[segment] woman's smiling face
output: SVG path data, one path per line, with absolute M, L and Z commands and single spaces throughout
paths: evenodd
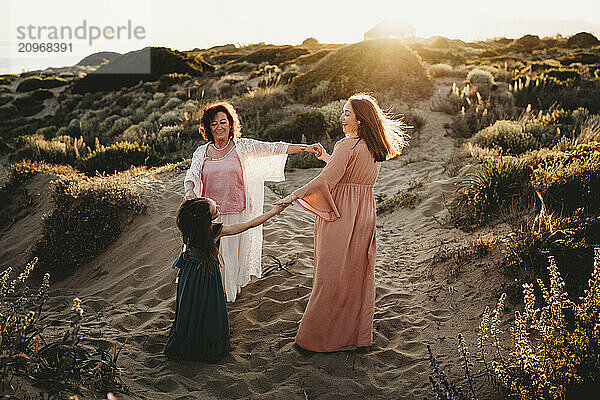
M 215 115 L 211 123 L 211 131 L 213 136 L 215 140 L 221 142 L 226 141 L 229 137 L 231 129 L 231 125 L 227 116 L 226 112 L 219 111 Z
M 360 123 L 357 119 L 350 102 L 348 101 L 344 106 L 340 119 L 343 131 L 345 135 L 358 135 L 358 128 Z

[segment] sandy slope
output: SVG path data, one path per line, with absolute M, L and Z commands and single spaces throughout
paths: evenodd
M 414 209 L 401 209 L 378 217 L 378 254 L 376 268 L 376 305 L 374 343 L 369 350 L 323 354 L 299 352 L 293 345 L 296 325 L 308 300 L 311 286 L 314 218 L 296 204 L 265 224 L 264 253 L 273 255 L 285 262 L 299 254 L 291 275 L 284 271 L 276 271 L 244 288 L 237 301 L 229 306 L 233 351 L 218 365 L 169 361 L 161 353 L 174 315 L 175 273 L 170 266 L 181 248 L 174 224 L 174 215 L 182 196 L 183 173 L 167 173 L 141 185 L 144 197 L 149 205 L 146 215 L 138 217 L 109 249 L 72 277 L 53 286 L 53 308 L 66 310 L 74 294 L 81 297 L 87 318 L 85 325 L 88 339 L 106 343 L 129 338 L 121 362 L 130 373 L 124 380 L 140 398 L 202 399 L 209 398 L 297 399 L 346 398 L 419 399 L 433 397 L 428 383 L 429 367 L 425 344 L 432 344 L 437 354 L 448 354 L 448 360 L 456 359 L 456 332 L 463 331 L 471 343 L 484 306 L 494 304 L 504 280 L 496 271 L 477 265 L 465 267 L 457 281 L 449 285 L 444 265 L 431 267 L 431 258 L 441 244 L 465 243 L 473 237 L 438 223 L 447 215 L 443 200 L 451 198 L 458 178 L 450 176 L 445 167 L 459 151 L 451 138 L 444 136 L 443 124 L 449 120 L 446 115 L 429 111 L 429 103 L 425 101 L 415 105 L 427 113 L 427 123 L 422 132 L 419 146 L 408 149 L 404 155 L 383 165 L 376 187 L 376 193 L 394 194 L 415 179 L 423 181 L 419 202 Z M 310 180 L 319 170 L 298 170 L 287 174 L 287 181 L 277 186 L 289 191 Z M 266 204 L 278 197 L 266 188 Z M 446 87 L 452 82 L 448 80 L 437 84 Z M 15 254 L 4 251 L 1 258 L 11 256 Z

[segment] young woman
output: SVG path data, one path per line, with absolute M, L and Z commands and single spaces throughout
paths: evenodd
M 336 143 L 333 153 L 329 156 L 320 145 L 315 145 L 317 157 L 327 163 L 321 173 L 310 182 L 275 204 L 287 205 L 294 201 L 316 215 L 314 239 L 315 245 L 313 287 L 309 301 L 297 332 L 296 343 L 304 349 L 321 352 L 329 352 L 354 349 L 371 344 L 375 297 L 374 269 L 376 254 L 376 210 L 373 190 L 382 162 L 398 155 L 407 143 L 407 138 L 401 121 L 388 117 L 381 109 L 374 98 L 365 94 L 357 94 L 350 97 L 344 107 L 340 120 L 345 137 Z

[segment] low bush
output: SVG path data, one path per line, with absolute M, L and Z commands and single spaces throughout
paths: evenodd
M 90 151 L 81 137 L 77 139 L 67 136 L 59 136 L 47 141 L 39 135 L 28 136 L 20 137 L 17 142 L 19 149 L 16 154 L 18 159 L 27 159 L 35 161 L 44 161 L 56 164 L 66 164 L 74 166 L 80 158 L 86 156 Z
M 435 64 L 428 67 L 428 71 L 430 76 L 435 78 L 436 77 L 451 77 L 456 75 L 452 66 L 448 64 Z
M 547 281 L 548 277 L 545 273 L 548 266 L 547 256 L 551 254 L 555 257 L 561 266 L 561 273 L 565 276 L 570 292 L 575 296 L 582 295 L 582 288 L 593 267 L 593 248 L 600 245 L 600 217 L 596 215 L 586 217 L 583 213 L 579 212 L 569 217 L 562 217 L 557 214 L 544 214 L 539 217 L 531 224 L 521 226 L 511 236 L 500 264 L 502 269 L 514 277 L 532 277 L 541 278 Z
M 569 65 L 578 63 L 583 64 L 600 64 L 600 54 L 588 52 L 577 52 L 571 54 L 560 57 L 558 59 L 559 62 L 564 65 Z
M 533 187 L 540 192 L 547 208 L 552 211 L 570 214 L 582 207 L 587 213 L 594 213 L 600 211 L 600 152 L 595 152 L 585 159 L 575 159 L 568 163 L 548 163 L 535 170 L 532 181 Z
M 238 111 L 244 135 L 249 137 L 260 138 L 264 136 L 264 131 L 272 125 L 279 124 L 286 119 L 288 113 L 283 108 L 291 102 L 282 87 L 275 88 L 259 89 L 231 98 L 230 103 L 235 106 Z
M 133 166 L 149 165 L 155 162 L 150 146 L 145 144 L 125 142 L 119 142 L 109 146 L 97 148 L 86 157 L 82 158 L 79 164 L 81 170 L 88 174 L 103 173 L 113 173 L 116 171 L 123 171 L 128 169 Z
M 486 91 L 486 92 L 490 90 L 494 84 L 494 79 L 492 73 L 484 69 L 477 68 L 470 70 L 467 76 L 467 81 L 473 85 L 481 91 Z
M 10 103 L 1 107 L 0 108 L 0 120 L 5 121 L 13 119 L 19 117 L 19 112 L 17 108 L 14 104 Z
M 470 143 L 492 149 L 499 149 L 501 154 L 512 155 L 519 155 L 527 151 L 541 148 L 541 141 L 530 132 L 524 131 L 523 127 L 518 121 L 503 120 L 499 120 L 492 125 L 480 131 L 470 139 Z
M 72 274 L 74 270 L 88 262 L 117 239 L 124 224 L 131 218 L 146 211 L 140 197 L 128 183 L 116 177 L 88 179 L 90 178 L 75 177 L 62 179 L 52 184 L 51 191 L 54 207 L 42 223 L 42 238 L 36 242 L 31 251 L 34 257 L 38 257 L 41 273 L 50 272 L 55 279 L 62 279 Z
M 151 141 L 150 139 L 150 144 L 152 148 L 156 153 L 164 155 L 165 154 L 176 152 L 182 149 L 182 128 L 178 126 L 163 126 L 157 134 L 153 135 Z
M 504 157 L 496 160 L 492 159 L 483 160 L 481 164 L 475 167 L 473 173 L 468 174 L 459 184 L 458 193 L 448 206 L 452 223 L 460 227 L 476 226 L 487 221 L 495 215 L 497 211 L 501 211 L 511 205 L 524 203 L 531 195 L 530 180 L 531 170 L 524 161 L 510 157 Z
M 568 38 L 567 45 L 571 47 L 589 47 L 598 45 L 600 42 L 595 36 L 589 33 L 585 32 L 580 32 Z
M 317 111 L 312 110 L 305 113 L 297 114 L 292 121 L 288 123 L 277 125 L 267 129 L 264 134 L 265 138 L 272 141 L 283 141 L 293 143 L 312 143 L 324 139 L 327 132 L 327 124 L 324 115 Z
M 592 115 L 587 118 L 582 124 L 577 139 L 578 143 L 600 142 L 600 116 L 596 115 Z
M 455 65 L 465 64 L 466 60 L 465 55 L 463 50 L 459 48 L 444 48 L 446 49 L 432 47 L 418 43 L 408 45 L 419 55 L 419 57 L 424 61 L 431 64 L 444 63 Z

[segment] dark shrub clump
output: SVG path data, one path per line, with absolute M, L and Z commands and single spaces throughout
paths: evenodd
M 94 257 L 117 239 L 125 222 L 134 216 L 143 213 L 146 209 L 140 197 L 131 187 L 115 178 L 87 179 L 79 177 L 62 179 L 54 183 L 51 189 L 54 208 L 42 223 L 42 238 L 36 242 L 32 250 L 32 255 L 39 258 L 40 272 L 50 271 L 54 279 L 62 279 L 72 274 L 75 269 L 90 261 Z

